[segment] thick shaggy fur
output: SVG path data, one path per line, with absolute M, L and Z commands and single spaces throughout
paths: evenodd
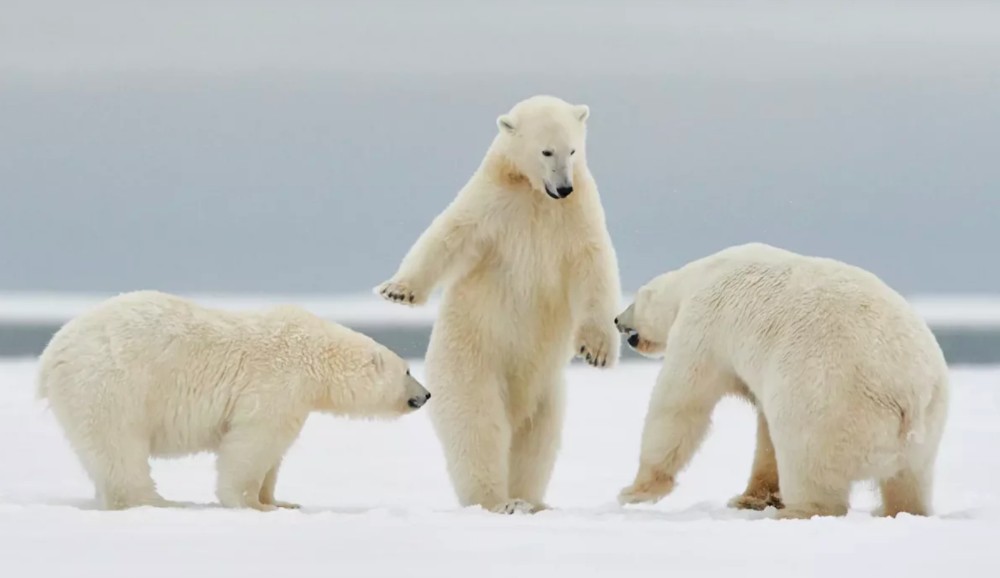
M 623 504 L 658 500 L 672 491 L 677 473 L 688 463 L 707 431 L 712 410 L 721 397 L 730 393 L 751 400 L 758 409 L 757 450 L 747 490 L 731 502 L 733 507 L 761 509 L 771 504 L 780 508 L 778 517 L 793 518 L 846 514 L 852 482 L 876 479 L 880 485 L 885 516 L 903 512 L 922 515 L 930 513 L 935 459 L 947 416 L 948 372 L 942 352 L 929 328 L 900 295 L 868 271 L 833 260 L 804 256 L 762 244 L 749 244 L 726 249 L 651 280 L 616 321 L 633 347 L 649 357 L 663 356 L 663 365 L 649 405 L 636 480 L 619 495 Z
M 423 304 L 435 287 L 444 286 L 444 296 L 426 357 L 428 384 L 436 399 L 429 413 L 445 454 L 454 489 L 462 506 L 478 505 L 495 512 L 532 512 L 544 507 L 544 497 L 560 444 L 564 402 L 563 369 L 576 353 L 600 368 L 616 364 L 621 341 L 612 321 L 620 299 L 617 262 L 593 176 L 587 168 L 585 123 L 590 110 L 552 97 L 537 96 L 523 101 L 497 120 L 499 131 L 476 173 L 415 243 L 392 279 L 375 290 L 389 300 L 416 305 Z
M 266 510 L 294 505 L 274 500 L 274 489 L 282 456 L 298 435 L 309 413 L 315 410 L 360 417 L 394 417 L 411 411 L 430 396 L 410 375 L 404 361 L 368 337 L 289 305 L 262 312 L 225 312 L 202 308 L 187 300 L 158 292 L 144 291 L 116 296 L 66 324 L 52 339 L 40 359 L 39 396 L 47 399 L 67 438 L 95 485 L 98 501 L 107 509 L 170 504 L 158 495 L 150 473 L 149 456 L 169 457 L 207 451 L 218 453 L 218 498 L 224 506 Z

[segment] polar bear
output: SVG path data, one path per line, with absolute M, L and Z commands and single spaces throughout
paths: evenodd
M 321 411 L 353 417 L 396 417 L 421 407 L 431 396 L 412 376 L 401 358 L 366 336 L 292 306 L 281 306 L 259 312 L 230 312 L 203 308 L 188 300 L 155 291 L 138 291 L 113 297 L 64 325 L 53 337 L 40 358 L 38 396 L 45 398 L 96 488 L 98 501 L 106 510 L 145 505 L 170 506 L 157 492 L 150 474 L 150 456 L 171 457 L 205 451 L 217 453 L 218 498 L 225 507 L 246 507 L 264 511 L 296 506 L 273 499 L 281 458 L 300 432 L 310 411 Z
M 471 179 L 408 251 L 394 276 L 374 290 L 388 300 L 409 305 L 422 305 L 437 286 L 443 286 L 443 296 L 426 355 L 427 384 L 436 397 L 429 414 L 442 447 L 455 493 L 462 507 L 475 506 L 498 513 L 530 513 L 545 508 L 544 498 L 560 444 L 564 405 L 563 369 L 577 354 L 596 367 L 613 367 L 619 356 L 620 337 L 612 321 L 620 300 L 617 258 L 609 235 L 595 180 L 587 166 L 586 126 L 590 108 L 545 95 L 525 99 L 497 119 L 498 133 Z
M 655 502 L 672 491 L 677 473 L 688 463 L 707 432 L 713 408 L 723 395 L 734 394 L 754 402 L 758 412 L 757 448 L 747 491 L 730 501 L 732 507 L 761 509 L 774 504 L 783 519 L 846 514 L 853 481 L 878 480 L 886 516 L 907 513 L 924 516 L 930 513 L 935 459 L 946 418 L 948 403 L 948 366 L 933 333 L 902 297 L 869 271 L 831 259 L 806 256 L 756 242 L 722 250 L 653 279 L 638 291 L 634 302 L 615 319 L 630 346 L 646 356 L 664 358 L 644 424 L 638 472 L 632 485 L 623 490 L 618 499 L 623 503 Z

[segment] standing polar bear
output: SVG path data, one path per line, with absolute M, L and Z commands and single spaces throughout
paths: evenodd
M 564 404 L 563 368 L 578 353 L 594 366 L 611 367 L 618 359 L 621 338 L 612 322 L 620 299 L 617 259 L 606 226 L 597 186 L 586 164 L 586 105 L 572 105 L 551 96 L 536 96 L 524 100 L 496 120 L 499 131 L 477 170 L 451 203 L 416 241 L 391 280 L 374 289 L 388 300 L 414 305 L 423 304 L 437 285 L 444 285 L 444 295 L 426 356 L 428 384 L 435 396 L 430 415 L 444 452 L 450 476 L 461 506 L 477 505 L 498 513 L 532 512 L 545 508 L 544 497 L 560 444 Z
M 749 244 L 726 249 L 656 278 L 640 289 L 635 300 L 616 320 L 631 346 L 644 355 L 663 358 L 663 365 L 648 408 L 636 480 L 618 496 L 622 503 L 655 502 L 672 491 L 677 473 L 686 466 L 707 432 L 713 408 L 723 395 L 732 394 L 752 400 L 758 411 L 757 449 L 748 488 L 730 504 L 738 508 L 782 507 L 778 517 L 791 518 L 847 514 L 852 482 L 876 479 L 880 484 L 885 516 L 904 512 L 921 516 L 930 513 L 935 460 L 946 419 L 948 400 L 948 373 L 944 357 L 933 334 L 902 297 L 868 271 L 830 259 L 809 257 L 761 244 Z
M 66 324 L 53 337 L 40 358 L 38 395 L 46 399 L 96 488 L 98 500 L 106 510 L 145 505 L 170 506 L 157 492 L 150 471 L 150 456 L 170 457 L 205 451 L 218 453 L 218 498 L 225 507 L 247 507 L 263 511 L 296 506 L 273 499 L 281 457 L 299 434 L 311 410 L 358 417 L 395 417 L 423 406 L 431 395 L 411 376 L 404 360 L 366 336 L 288 305 L 260 312 L 227 312 L 202 308 L 182 298 L 148 290 L 115 296 Z

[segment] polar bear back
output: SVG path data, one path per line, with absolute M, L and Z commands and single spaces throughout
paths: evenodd
M 931 331 L 904 298 L 875 275 L 860 268 L 831 259 L 806 256 L 761 244 L 749 244 L 725 250 L 681 269 L 690 286 L 684 289 L 688 302 L 680 308 L 674 329 L 680 333 L 706 332 L 718 358 L 727 359 L 735 373 L 764 389 L 778 374 L 783 379 L 801 379 L 803 388 L 818 376 L 843 375 L 846 382 L 878 381 L 883 386 L 907 395 L 915 393 L 926 402 L 935 387 L 946 380 L 947 369 L 944 357 Z
M 168 455 L 215 450 L 236 404 L 254 388 L 292 387 L 295 379 L 278 385 L 259 378 L 273 372 L 273 364 L 280 364 L 282 351 L 273 337 L 281 333 L 281 315 L 235 313 L 205 309 L 183 299 L 158 292 L 144 291 L 122 295 L 69 322 L 56 334 L 40 360 L 39 396 L 47 397 L 55 413 L 72 417 L 63 422 L 90 430 L 99 422 L 125 428 L 150 439 L 151 455 Z M 266 396 L 287 403 L 304 403 L 300 395 Z

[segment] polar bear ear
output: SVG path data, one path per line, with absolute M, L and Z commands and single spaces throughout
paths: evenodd
M 515 126 L 512 120 L 509 115 L 502 115 L 497 118 L 497 125 L 500 130 L 508 133 L 509 134 L 513 134 L 515 131 Z
M 584 122 L 589 118 L 590 112 L 589 106 L 585 104 L 581 104 L 574 107 L 574 112 L 577 117 L 579 121 Z

